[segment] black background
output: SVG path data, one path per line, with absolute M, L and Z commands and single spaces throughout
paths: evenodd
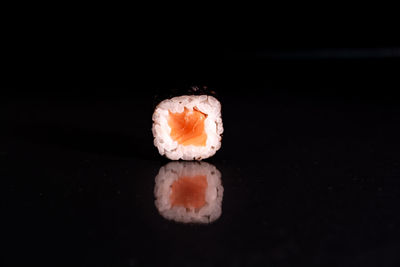
M 398 266 L 400 262 L 399 202 L 400 148 L 400 110 L 396 93 L 399 87 L 399 48 L 391 42 L 374 43 L 362 41 L 356 44 L 327 41 L 323 43 L 285 42 L 245 42 L 240 37 L 222 41 L 198 34 L 196 38 L 179 39 L 156 37 L 135 43 L 119 38 L 106 37 L 87 42 L 90 37 L 55 39 L 51 43 L 26 46 L 9 43 L 10 48 L 3 73 L 1 100 L 1 161 L 3 241 L 6 249 L 2 257 L 3 265 L 101 266 Z M 221 218 L 210 225 L 185 225 L 167 221 L 158 214 L 154 204 L 154 179 L 159 169 L 170 161 L 159 155 L 152 143 L 151 116 L 158 97 L 175 89 L 185 89 L 196 85 L 209 87 L 216 91 L 223 107 L 224 134 L 222 147 L 215 156 L 206 160 L 221 170 L 224 193 Z

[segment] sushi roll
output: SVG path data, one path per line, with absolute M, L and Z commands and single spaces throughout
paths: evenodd
M 212 95 L 183 95 L 164 100 L 157 105 L 153 114 L 153 123 L 152 130 L 154 138 L 154 144 L 157 148 L 160 154 L 172 160 L 201 160 L 212 156 L 220 149 L 223 130 L 220 102 Z
M 216 220 L 220 217 L 222 211 L 221 207 L 223 195 L 223 188 L 221 182 L 221 174 L 216 167 L 208 163 L 202 162 L 171 162 L 161 168 L 155 179 L 155 187 L 154 191 L 155 197 L 155 205 L 161 215 L 166 219 L 184 223 L 210 223 Z

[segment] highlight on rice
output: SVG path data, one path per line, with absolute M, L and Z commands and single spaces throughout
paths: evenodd
M 157 148 L 160 154 L 172 160 L 201 160 L 212 156 L 220 149 L 223 130 L 220 102 L 214 97 L 209 95 L 184 95 L 165 100 L 158 104 L 153 114 L 153 125 L 152 130 L 154 138 L 154 144 Z
M 184 223 L 210 223 L 216 220 L 220 217 L 222 210 L 223 187 L 221 181 L 221 174 L 214 165 L 204 162 L 171 162 L 161 168 L 155 179 L 155 187 L 154 191 L 155 199 L 155 205 L 161 216 L 169 220 Z

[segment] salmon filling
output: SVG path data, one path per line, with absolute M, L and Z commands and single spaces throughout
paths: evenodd
M 207 115 L 194 108 L 190 110 L 185 107 L 183 112 L 179 113 L 175 113 L 169 112 L 169 116 L 168 123 L 171 129 L 171 133 L 170 135 L 173 140 L 178 142 L 178 144 L 186 146 L 188 145 L 201 146 L 206 146 L 207 136 L 205 132 L 204 126 L 204 122 L 207 117 Z
M 198 209 L 204 206 L 206 202 L 205 200 L 206 190 L 208 185 L 207 181 L 206 176 L 202 175 L 190 177 L 183 176 L 173 182 L 172 187 L 172 191 L 170 196 L 170 200 L 172 207 L 177 206 L 181 206 L 187 209 L 191 208 Z

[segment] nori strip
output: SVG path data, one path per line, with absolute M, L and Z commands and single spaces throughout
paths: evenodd
M 192 86 L 188 88 L 181 88 L 163 89 L 157 90 L 157 92 L 154 96 L 153 105 L 153 109 L 162 101 L 166 99 L 168 99 L 179 96 L 186 95 L 208 95 L 213 96 L 217 98 L 217 92 L 213 89 L 209 88 L 206 86 Z

